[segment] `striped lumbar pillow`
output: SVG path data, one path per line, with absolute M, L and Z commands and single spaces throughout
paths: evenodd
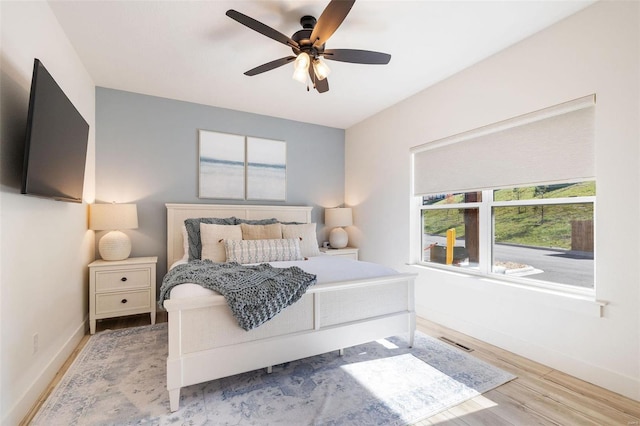
M 227 262 L 236 262 L 242 264 L 267 262 L 276 261 L 285 261 L 302 260 L 300 248 L 299 239 L 264 239 L 260 240 L 224 240 Z

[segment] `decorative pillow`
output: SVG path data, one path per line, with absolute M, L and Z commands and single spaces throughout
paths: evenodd
M 190 218 L 185 220 L 184 222 L 188 237 L 189 248 L 188 253 L 188 260 L 201 259 L 201 253 L 200 223 L 227 225 L 235 225 L 236 219 L 235 217 L 230 217 L 228 218 Z
M 274 218 L 264 219 L 256 219 L 258 220 L 249 219 L 235 218 L 235 224 L 242 224 L 242 223 L 254 225 L 264 225 L 278 223 L 278 220 Z
M 188 234 L 187 233 L 186 228 L 183 224 L 182 228 L 183 248 L 183 260 L 188 260 L 189 248 Z
M 238 226 L 242 226 L 242 239 L 247 240 L 257 240 L 278 239 L 282 239 L 282 225 L 278 223 L 262 225 L 255 225 L 242 223 Z
M 241 263 L 241 264 L 269 262 L 274 261 L 282 261 L 303 260 L 300 251 L 299 239 L 264 239 L 262 240 L 225 240 L 224 242 L 226 253 L 227 261 Z
M 282 238 L 296 238 L 300 239 L 301 256 L 306 257 L 318 256 L 321 254 L 318 246 L 316 230 L 316 223 L 308 223 L 306 224 L 286 225 L 282 225 Z
M 223 225 L 200 223 L 200 235 L 202 243 L 201 258 L 204 259 L 210 259 L 211 261 L 221 263 L 227 260 L 226 255 L 224 241 L 229 240 L 242 240 L 242 231 L 240 225 Z

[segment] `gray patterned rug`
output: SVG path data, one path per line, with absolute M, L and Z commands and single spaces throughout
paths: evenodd
M 167 352 L 167 328 L 164 324 L 97 333 L 91 338 L 34 419 L 32 425 L 132 425 L 137 424 L 168 425 L 402 425 L 416 422 L 512 380 L 515 376 L 485 363 L 438 340 L 417 332 L 414 348 L 407 348 L 407 342 L 400 338 L 391 338 L 346 349 L 343 358 L 333 352 L 277 366 L 270 375 L 263 369 L 184 388 L 181 393 L 180 410 L 170 414 L 165 378 L 165 367 Z

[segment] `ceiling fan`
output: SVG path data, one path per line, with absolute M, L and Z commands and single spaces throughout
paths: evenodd
M 248 76 L 253 76 L 279 67 L 294 61 L 294 79 L 306 84 L 308 80 L 307 74 L 315 88 L 320 93 L 328 92 L 329 88 L 327 77 L 330 71 L 327 65 L 320 59 L 363 64 L 388 64 L 392 55 L 380 52 L 352 49 L 325 49 L 325 43 L 342 23 L 356 1 L 331 0 L 318 19 L 312 16 L 305 15 L 299 20 L 303 28 L 289 37 L 266 25 L 233 9 L 227 10 L 226 15 L 240 23 L 258 32 L 291 48 L 295 56 L 288 56 L 263 64 L 243 73 Z

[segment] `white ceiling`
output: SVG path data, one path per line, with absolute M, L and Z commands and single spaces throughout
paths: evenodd
M 346 128 L 529 36 L 591 4 L 594 0 L 516 1 L 357 1 L 342 25 L 327 42 L 327 48 L 348 48 L 380 51 L 393 55 L 389 65 L 365 65 L 326 61 L 333 71 L 329 77 L 330 91 L 321 95 L 292 79 L 292 63 L 250 78 L 242 73 L 261 64 L 292 54 L 289 48 L 238 23 L 224 15 L 228 9 L 235 9 L 289 36 L 300 28 L 299 18 L 307 14 L 319 17 L 328 1 L 69 1 L 49 0 L 54 12 L 97 86 L 111 88 L 255 113 L 339 128 Z

